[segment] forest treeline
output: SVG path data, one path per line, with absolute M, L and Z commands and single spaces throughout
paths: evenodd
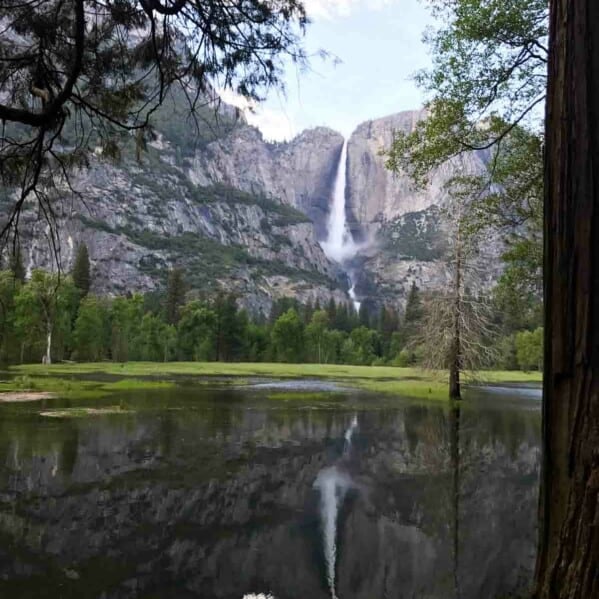
M 90 361 L 221 361 L 338 363 L 361 365 L 416 365 L 422 361 L 425 344 L 421 343 L 421 324 L 428 296 L 413 284 L 403 314 L 388 306 L 371 313 L 363 303 L 358 313 L 349 303 L 301 304 L 291 297 L 275 300 L 270 314 L 256 317 L 239 307 L 235 295 L 222 293 L 208 298 L 190 297 L 182 270 L 170 270 L 166 290 L 144 294 L 134 293 L 116 297 L 98 296 L 90 293 L 90 269 L 87 248 L 81 245 L 71 275 L 60 275 L 35 269 L 27 279 L 18 254 L 8 269 L 0 271 L 0 357 L 4 363 L 16 363 L 61 360 Z M 502 333 L 493 337 L 495 362 L 489 368 L 539 370 L 542 360 L 542 332 L 535 317 L 523 318 L 521 306 L 512 318 L 504 307 L 497 306 L 496 328 Z

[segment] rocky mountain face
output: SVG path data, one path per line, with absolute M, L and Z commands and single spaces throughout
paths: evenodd
M 346 202 L 348 221 L 355 237 L 363 241 L 364 246 L 355 260 L 355 269 L 358 274 L 357 292 L 365 299 L 373 302 L 403 305 L 413 281 L 422 289 L 442 289 L 448 284 L 451 275 L 443 258 L 446 236 L 441 209 L 449 196 L 444 184 L 455 175 L 476 175 L 484 171 L 488 157 L 487 152 L 472 152 L 452 159 L 430 173 L 425 187 L 416 187 L 408 175 L 392 173 L 386 168 L 384 152 L 391 146 L 395 132 L 410 133 L 425 115 L 425 111 L 407 111 L 359 124 L 348 141 L 348 160 Z M 497 279 L 501 268 L 497 259 L 502 247 L 496 238 L 484 247 L 484 260 L 495 266 L 486 270 L 482 285 L 489 285 Z
M 92 265 L 93 291 L 100 293 L 120 293 L 163 289 L 169 268 L 182 267 L 193 291 L 203 294 L 222 290 L 234 292 L 250 312 L 268 314 L 274 298 L 293 296 L 302 302 L 347 301 L 347 280 L 337 265 L 327 259 L 318 241 L 326 234 L 324 224 L 329 193 L 343 139 L 341 135 L 324 128 L 307 131 L 286 145 L 265 143 L 259 131 L 240 119 L 234 120 L 228 110 L 218 121 L 209 113 L 211 129 L 202 136 L 186 129 L 176 104 L 161 111 L 155 139 L 137 161 L 131 148 L 126 148 L 119 163 L 104 160 L 98 152 L 91 158 L 89 167 L 76 172 L 72 178 L 73 186 L 82 196 L 60 204 L 57 245 L 62 269 L 69 270 L 79 242 L 87 243 Z M 27 268 L 56 268 L 48 227 L 32 207 L 25 215 L 23 246 Z M 169 119 L 166 110 L 174 110 Z
M 220 182 L 251 193 L 266 194 L 301 211 L 312 220 L 319 240 L 326 237 L 326 217 L 329 211 L 330 195 L 344 138 L 335 131 L 322 127 L 305 131 L 288 143 L 266 143 L 258 130 L 252 127 L 238 127 L 228 136 L 212 143 L 203 151 L 194 153 L 188 173 L 191 181 L 202 186 Z
M 160 109 L 154 122 L 155 137 L 139 161 L 130 146 L 117 164 L 103 159 L 98 150 L 91 158 L 89 167 L 74 174 L 73 184 L 85 200 L 62 201 L 58 231 L 59 262 L 64 270 L 70 269 L 77 244 L 86 241 L 90 251 L 94 290 L 102 294 L 163 289 L 169 268 L 183 267 L 191 287 L 200 293 L 211 293 L 219 289 L 235 292 L 250 311 L 268 313 L 274 299 L 293 295 L 303 302 L 348 301 L 348 280 L 341 267 L 326 257 L 320 244 L 326 237 L 334 183 L 344 139 L 339 133 L 323 127 L 305 131 L 288 143 L 269 143 L 229 107 L 206 111 L 193 123 L 175 97 Z M 415 110 L 360 124 L 348 140 L 346 211 L 348 223 L 361 248 L 350 266 L 359 299 L 378 305 L 385 303 L 402 305 L 413 280 L 423 288 L 442 288 L 448 279 L 439 245 L 444 236 L 439 209 L 445 198 L 444 182 L 457 173 L 478 173 L 485 168 L 485 155 L 476 152 L 450 161 L 431 174 L 428 187 L 416 190 L 407 176 L 388 172 L 382 152 L 391 144 L 394 130 L 410 131 L 424 114 Z M 47 226 L 32 208 L 25 217 L 24 253 L 28 268 L 52 267 L 54 261 Z M 498 274 L 490 271 L 490 281 Z

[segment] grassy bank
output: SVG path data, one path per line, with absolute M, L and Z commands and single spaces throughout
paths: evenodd
M 44 388 L 44 381 L 59 381 L 66 377 L 83 374 L 113 375 L 125 378 L 117 383 L 103 383 L 100 391 L 117 391 L 120 387 L 129 389 L 157 385 L 157 381 L 145 381 L 138 377 L 150 377 L 163 380 L 179 376 L 197 377 L 228 376 L 244 379 L 255 377 L 284 378 L 321 378 L 337 381 L 348 386 L 384 393 L 390 393 L 402 396 L 442 400 L 447 398 L 447 374 L 441 371 L 431 372 L 413 368 L 380 367 L 337 365 L 263 363 L 216 363 L 179 362 L 161 363 L 150 362 L 110 363 L 96 363 L 41 365 L 26 365 L 14 367 L 10 370 L 22 378 L 30 377 L 39 390 L 56 390 L 51 388 Z M 541 374 L 515 371 L 490 371 L 477 374 L 477 380 L 490 383 L 541 383 Z M 0 390 L 11 390 L 9 381 Z M 71 384 L 78 386 L 78 382 L 70 380 Z M 99 391 L 94 386 L 90 391 Z M 470 381 L 466 376 L 464 382 Z

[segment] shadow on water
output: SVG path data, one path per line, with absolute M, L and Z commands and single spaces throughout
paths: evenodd
M 15 598 L 223 598 L 330 599 L 417 598 L 496 599 L 523 594 L 530 580 L 534 559 L 537 485 L 540 455 L 540 414 L 537 400 L 484 393 L 457 407 L 383 399 L 353 393 L 325 409 L 298 400 L 283 402 L 267 401 L 266 390 L 221 390 L 186 387 L 118 396 L 128 412 L 73 418 L 42 418 L 36 405 L 0 406 L 0 596 Z M 50 400 L 43 409 L 77 407 L 77 400 Z M 100 408 L 115 402 L 114 397 L 84 402 Z

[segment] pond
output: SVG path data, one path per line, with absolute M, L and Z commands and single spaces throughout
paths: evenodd
M 422 403 L 352 391 L 318 393 L 284 395 L 283 385 L 271 399 L 268 385 L 231 388 L 186 385 L 171 389 L 125 394 L 99 400 L 46 400 L 37 403 L 0 405 L 0 596 L 15 598 L 205 598 L 348 599 L 487 599 L 523 596 L 532 578 L 536 539 L 536 516 L 540 451 L 540 402 L 537 395 L 508 388 L 471 392 L 459 410 L 437 402 Z M 54 419 L 40 415 L 62 409 Z M 94 407 L 87 415 L 72 408 Z

